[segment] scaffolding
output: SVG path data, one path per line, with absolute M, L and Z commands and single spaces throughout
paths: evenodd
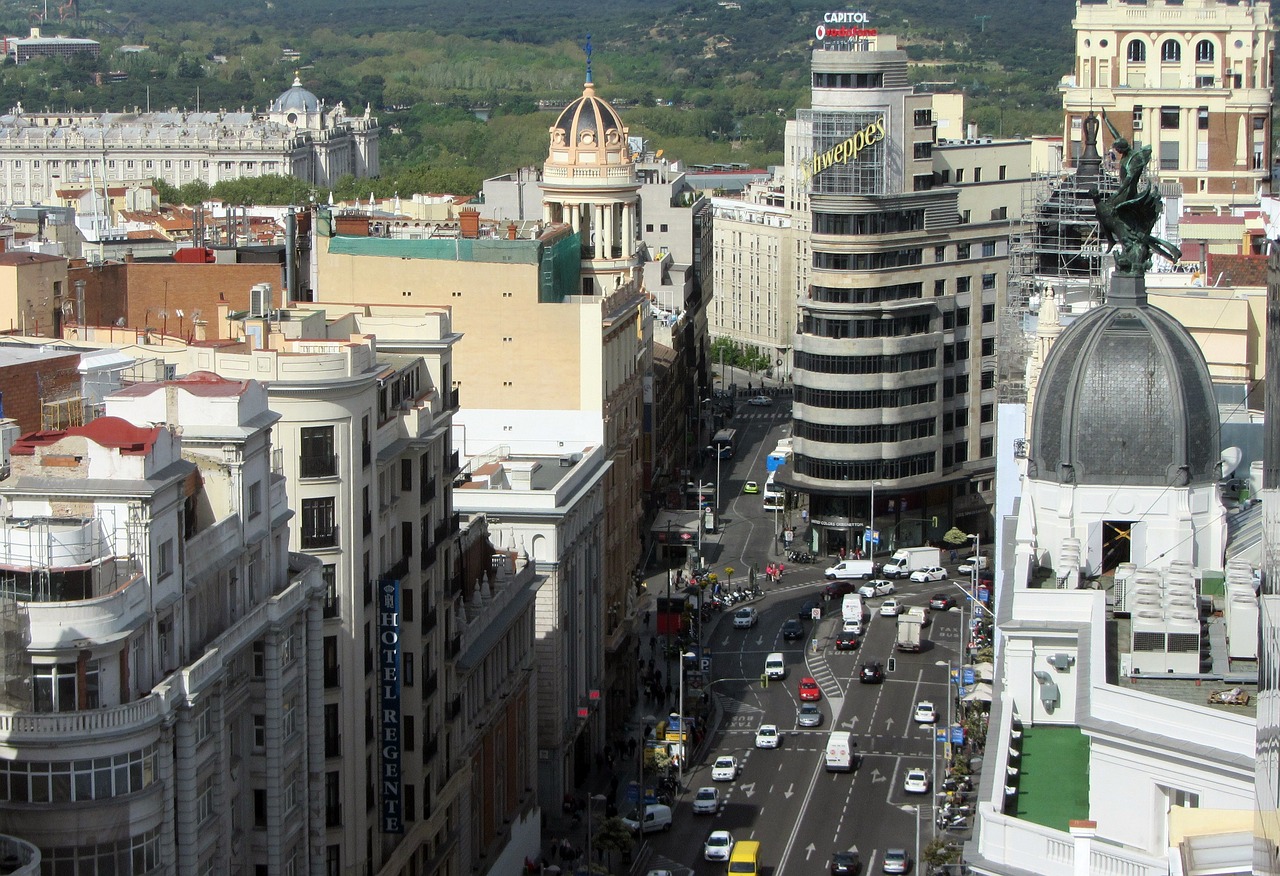
M 1014 228 L 1009 243 L 1010 265 L 1005 307 L 1000 316 L 998 333 L 1000 354 L 997 379 L 999 401 L 1016 403 L 1027 400 L 1027 362 L 1034 346 L 1036 318 L 1040 303 L 1046 295 L 1068 296 L 1092 306 L 1103 301 L 1109 246 L 1100 238 L 1093 197 L 1096 192 L 1105 196 L 1115 191 L 1116 177 L 1104 173 L 1088 184 L 1077 181 L 1074 171 L 1033 174 L 1031 182 L 1023 188 L 1022 223 Z

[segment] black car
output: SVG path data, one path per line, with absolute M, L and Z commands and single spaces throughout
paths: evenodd
M 801 620 L 807 620 L 812 619 L 812 613 L 815 608 L 821 608 L 821 603 L 816 600 L 806 600 L 797 614 Z
M 803 625 L 798 619 L 789 619 L 782 624 L 781 633 L 784 639 L 789 641 L 803 638 L 805 634 L 805 630 Z
M 830 869 L 831 876 L 857 876 L 861 871 L 861 864 L 857 851 L 838 851 L 832 854 Z
M 835 643 L 836 649 L 841 651 L 848 650 L 852 650 L 858 647 L 858 637 L 854 634 L 850 632 L 841 632 L 836 635 Z
M 949 610 L 957 605 L 957 601 L 955 597 L 949 594 L 943 593 L 933 594 L 928 604 L 930 609 L 942 611 Z
M 882 664 L 877 661 L 868 661 L 862 665 L 859 675 L 859 681 L 864 684 L 875 683 L 882 683 L 884 679 L 884 674 Z

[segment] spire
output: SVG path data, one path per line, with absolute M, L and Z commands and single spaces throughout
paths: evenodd
M 293 87 L 301 87 L 302 84 L 300 80 L 300 71 L 295 70 L 295 77 L 293 83 L 292 82 Z
M 592 85 L 592 69 L 591 65 L 592 57 L 592 51 L 591 34 L 587 34 L 585 46 L 586 60 L 586 72 L 585 85 Z

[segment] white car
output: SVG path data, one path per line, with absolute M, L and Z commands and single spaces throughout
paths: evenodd
M 918 702 L 913 715 L 913 719 L 916 723 L 925 724 L 934 724 L 937 718 L 937 714 L 935 704 L 928 700 Z
M 896 589 L 895 585 L 890 581 L 883 579 L 874 579 L 859 587 L 858 594 L 865 598 L 888 595 L 895 593 Z
M 698 789 L 693 800 L 692 809 L 695 814 L 715 814 L 719 808 L 719 792 L 715 787 L 705 786 Z
M 780 743 L 780 734 L 776 725 L 770 724 L 762 724 L 758 730 L 755 739 L 755 747 L 763 749 L 775 749 L 779 747 Z
M 734 627 L 740 629 L 747 629 L 755 626 L 758 621 L 758 611 L 753 607 L 748 606 L 739 609 L 734 613 L 733 622 Z
M 895 598 L 890 598 L 881 603 L 879 610 L 879 614 L 884 617 L 896 617 L 903 611 L 903 605 Z
M 732 781 L 737 778 L 739 769 L 735 756 L 722 756 L 717 758 L 712 767 L 711 772 L 711 777 L 713 781 Z
M 919 794 L 925 794 L 929 792 L 930 784 L 929 775 L 924 769 L 916 768 L 912 768 L 907 771 L 904 781 L 904 791 L 908 793 Z
M 957 567 L 957 572 L 961 574 L 971 575 L 975 570 L 985 570 L 987 567 L 987 562 L 985 557 L 977 557 L 971 556 Z
M 764 395 L 757 395 L 748 399 L 748 404 L 754 406 L 769 406 L 773 404 L 773 400 L 771 397 Z
M 931 566 L 911 572 L 910 580 L 914 582 L 920 583 L 932 581 L 940 581 L 946 579 L 948 575 L 945 569 L 939 566 Z
M 711 832 L 704 844 L 704 859 L 708 861 L 728 861 L 734 845 L 734 840 L 731 834 L 725 830 L 716 830 Z

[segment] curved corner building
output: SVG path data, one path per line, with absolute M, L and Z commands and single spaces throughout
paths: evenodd
M 865 547 L 869 528 L 878 531 L 878 550 L 933 541 L 950 526 L 988 535 L 994 428 L 995 313 L 1006 275 L 1008 215 L 998 200 L 1010 190 L 1005 158 L 1019 144 L 977 139 L 935 142 L 934 95 L 914 92 L 907 79 L 907 58 L 893 36 L 871 36 L 824 43 L 812 56 L 812 109 L 800 110 L 787 129 L 787 200 L 796 228 L 799 297 L 793 363 L 794 466 L 784 477 L 790 488 L 808 497 L 811 549 L 823 554 Z

